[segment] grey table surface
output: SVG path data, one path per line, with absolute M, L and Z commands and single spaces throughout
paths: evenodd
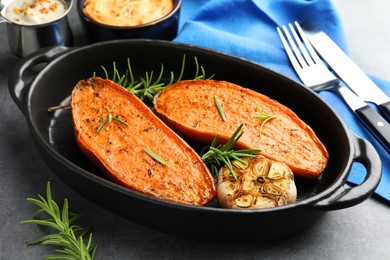
M 73 211 L 86 213 L 80 221 L 80 225 L 93 228 L 94 237 L 99 243 L 96 259 L 204 259 L 208 258 L 221 259 L 373 259 L 390 259 L 390 205 L 373 197 L 358 205 L 350 208 L 328 212 L 317 224 L 306 231 L 289 238 L 275 241 L 251 243 L 227 243 L 206 241 L 173 235 L 154 230 L 121 218 L 97 206 L 80 196 L 67 186 L 50 171 L 39 155 L 33 142 L 24 117 L 11 99 L 7 89 L 7 75 L 17 60 L 9 54 L 4 24 L 0 26 L 0 181 L 0 259 L 39 259 L 44 255 L 51 253 L 54 248 L 46 246 L 28 246 L 27 241 L 42 235 L 42 230 L 34 225 L 20 225 L 20 221 L 31 217 L 36 208 L 24 199 L 28 197 L 35 197 L 38 193 L 43 194 L 46 182 L 50 180 L 56 198 L 62 202 L 63 198 L 68 198 Z M 334 2 L 340 13 L 345 27 L 351 56 L 365 71 L 381 77 L 390 80 L 390 29 L 389 25 L 390 0 L 335 0 Z

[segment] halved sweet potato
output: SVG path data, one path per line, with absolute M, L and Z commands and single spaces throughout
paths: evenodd
M 236 145 L 240 149 L 257 148 L 261 149 L 260 154 L 272 160 L 286 163 L 293 171 L 296 176 L 312 179 L 317 178 L 324 170 L 328 161 L 328 153 L 325 147 L 317 137 L 312 128 L 304 122 L 290 109 L 276 101 L 255 91 L 225 81 L 205 80 L 189 80 L 176 83 L 162 90 L 154 99 L 154 106 L 157 113 L 174 131 L 187 138 L 208 144 L 210 144 L 218 133 L 220 142 L 226 142 L 240 124 L 245 123 L 243 128 L 244 134 Z M 276 116 L 264 124 L 261 131 L 261 126 L 264 121 L 257 118 L 262 113 Z M 215 103 L 215 96 L 220 102 L 227 121 L 223 121 Z
M 72 91 L 71 101 L 72 115 L 76 140 L 78 145 L 85 155 L 105 172 L 110 179 L 119 184 L 134 190 L 162 199 L 187 204 L 204 205 L 213 199 L 216 194 L 214 180 L 208 169 L 193 149 L 157 117 L 145 104 L 127 90 L 111 81 L 98 78 L 93 78 L 79 82 Z M 98 133 L 97 129 L 108 116 L 105 106 L 112 115 L 127 123 L 128 127 L 114 120 L 107 122 Z M 167 165 L 160 163 L 143 149 L 147 148 L 165 161 Z

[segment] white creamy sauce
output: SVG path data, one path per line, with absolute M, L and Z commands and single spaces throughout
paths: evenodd
M 22 25 L 35 25 L 47 23 L 56 20 L 62 16 L 67 10 L 66 5 L 60 0 L 16 0 L 7 5 L 3 16 L 8 20 L 14 23 Z

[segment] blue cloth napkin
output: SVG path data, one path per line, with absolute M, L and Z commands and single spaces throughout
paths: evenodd
M 344 30 L 337 11 L 331 0 L 202 0 L 182 0 L 182 7 L 179 34 L 174 41 L 201 46 L 242 57 L 258 63 L 277 71 L 299 82 L 299 79 L 290 64 L 275 28 L 296 21 L 307 27 L 320 28 L 330 36 L 342 49 L 348 53 Z M 375 193 L 390 203 L 390 156 L 360 124 L 350 110 L 338 96 L 330 92 L 325 91 L 320 94 L 339 114 L 349 128 L 359 136 L 371 142 L 380 154 L 383 164 L 383 174 L 381 182 Z M 354 163 L 348 181 L 355 184 L 359 184 L 363 181 L 366 171 L 363 166 L 358 163 Z M 390 82 L 376 77 L 370 76 L 386 93 L 390 96 Z

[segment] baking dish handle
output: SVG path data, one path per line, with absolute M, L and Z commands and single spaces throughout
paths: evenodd
M 339 189 L 328 197 L 319 201 L 313 205 L 316 208 L 327 210 L 335 210 L 353 206 L 362 202 L 371 196 L 380 182 L 382 173 L 382 163 L 379 155 L 371 143 L 361 138 L 357 137 L 354 133 L 350 132 L 354 146 L 354 161 L 362 164 L 366 168 L 367 173 L 363 182 L 359 185 L 350 187 L 346 187 L 346 185 L 342 185 Z
M 11 72 L 8 79 L 8 86 L 10 94 L 13 99 L 21 111 L 25 113 L 24 105 L 25 94 L 27 89 L 29 88 L 30 84 L 37 75 L 42 68 L 37 65 L 46 65 L 71 48 L 63 46 L 55 46 L 42 49 L 27 56 L 19 62 L 16 66 Z

